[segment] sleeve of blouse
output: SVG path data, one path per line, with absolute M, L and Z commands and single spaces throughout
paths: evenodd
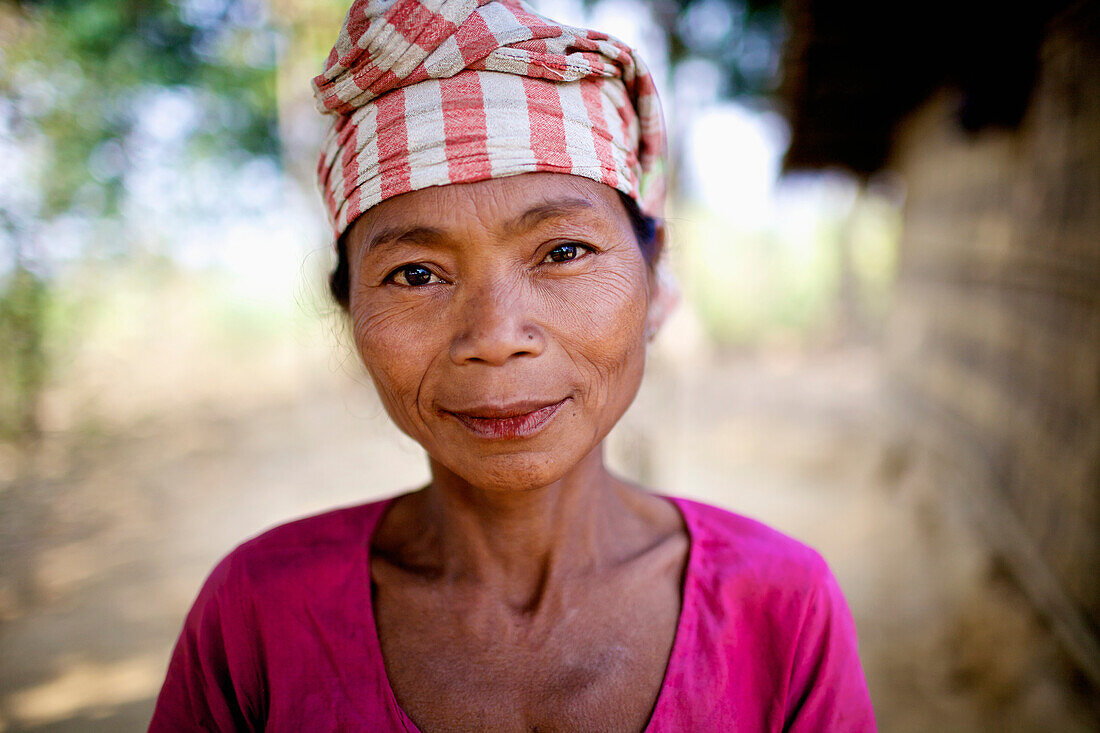
M 234 566 L 234 558 L 231 554 L 215 568 L 199 593 L 187 617 L 173 652 L 149 728 L 150 733 L 174 731 L 256 731 L 257 694 L 260 690 L 255 641 L 251 625 L 244 611 L 246 600 Z
M 823 731 L 842 733 L 872 733 L 877 730 L 874 715 L 858 653 L 854 623 L 849 608 L 833 575 L 822 561 L 822 577 L 810 595 L 797 640 L 787 701 L 787 717 L 784 730 L 793 733 L 807 733 Z

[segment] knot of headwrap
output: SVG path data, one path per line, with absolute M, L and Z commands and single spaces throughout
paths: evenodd
M 538 171 L 574 174 L 602 182 L 633 197 L 647 214 L 660 215 L 663 204 L 664 125 L 653 79 L 633 50 L 604 33 L 568 27 L 538 15 L 519 0 L 355 0 L 323 72 L 313 80 L 318 109 L 335 116 L 323 145 L 317 172 L 332 225 L 338 237 L 362 212 L 390 197 L 431 186 L 476 181 Z

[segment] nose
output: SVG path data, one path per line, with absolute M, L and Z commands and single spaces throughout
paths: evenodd
M 538 356 L 546 346 L 546 334 L 532 316 L 532 306 L 521 285 L 499 283 L 468 284 L 458 298 L 456 317 L 458 322 L 450 350 L 451 361 L 459 365 L 475 363 L 497 366 L 504 364 L 513 357 Z

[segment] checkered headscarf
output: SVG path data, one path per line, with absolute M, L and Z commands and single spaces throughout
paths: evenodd
M 313 80 L 318 108 L 334 118 L 323 144 L 317 172 L 331 222 L 338 237 L 360 214 L 385 199 L 429 186 L 476 181 L 535 171 L 567 173 L 602 182 L 633 197 L 647 214 L 660 215 L 663 206 L 664 126 L 651 75 L 631 49 L 606 34 L 564 26 L 534 13 L 522 0 L 355 0 L 323 73 Z

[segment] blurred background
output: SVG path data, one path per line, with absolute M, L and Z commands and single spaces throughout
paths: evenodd
M 701 498 L 767 522 L 817 547 L 833 565 L 854 611 L 873 700 L 883 731 L 1088 731 L 1100 729 L 1100 17 L 1097 2 L 996 3 L 932 0 L 918 7 L 817 0 L 541 0 L 536 7 L 554 18 L 611 32 L 640 49 L 657 77 L 672 135 L 671 262 L 684 302 L 653 347 L 643 392 L 608 442 L 609 459 L 619 470 L 664 492 Z M 238 542 L 279 521 L 416 487 L 428 477 L 424 456 L 387 422 L 324 287 L 333 259 L 312 172 L 324 121 L 314 110 L 309 86 L 342 22 L 346 0 L 0 0 L 0 731 L 143 731 L 185 612 L 208 569 Z

